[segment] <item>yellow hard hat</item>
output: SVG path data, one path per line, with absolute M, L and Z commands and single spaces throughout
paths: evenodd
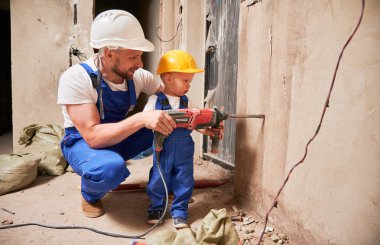
M 194 59 L 190 54 L 184 51 L 180 50 L 171 50 L 163 55 L 160 60 L 157 69 L 157 74 L 159 75 L 163 73 L 170 72 L 192 73 L 197 73 L 204 72 L 204 70 L 198 68 Z

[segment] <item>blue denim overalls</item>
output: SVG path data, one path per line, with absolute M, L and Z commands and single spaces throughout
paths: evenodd
M 130 173 L 126 166 L 125 161 L 132 158 L 152 145 L 153 137 L 152 131 L 145 128 L 141 129 L 116 145 L 100 149 L 94 149 L 90 148 L 75 127 L 65 128 L 65 135 L 61 143 L 61 149 L 64 156 L 67 161 L 77 174 L 81 176 L 81 189 L 82 195 L 87 202 L 94 203 L 103 197 L 107 192 L 116 188 L 128 177 Z M 124 119 L 131 106 L 136 105 L 136 94 L 133 80 L 128 80 L 128 91 L 112 91 L 106 82 L 101 78 L 102 95 L 104 112 L 104 119 L 101 119 L 101 123 L 111 123 L 120 121 Z M 84 68 L 91 77 L 96 77 L 98 71 L 94 71 L 85 63 L 79 64 Z M 100 111 L 99 104 L 100 98 L 99 87 L 95 87 L 98 93 L 98 97 L 97 106 Z
M 171 208 L 171 215 L 173 218 L 180 217 L 188 220 L 188 204 L 191 197 L 194 186 L 194 179 L 193 175 L 194 169 L 193 165 L 194 143 L 190 134 L 193 131 L 183 128 L 177 128 L 167 137 L 166 137 L 163 145 L 163 149 L 160 156 L 160 163 L 163 175 L 168 188 L 169 193 L 173 192 L 175 197 Z M 165 190 L 157 167 L 156 156 L 154 153 L 153 162 L 153 166 L 150 171 L 149 183 L 146 190 L 151 201 L 148 211 L 164 210 L 165 202 Z M 172 109 L 166 96 L 162 93 L 157 93 L 158 98 L 156 102 L 155 109 L 160 110 L 167 110 Z M 180 102 L 180 108 L 187 108 L 187 97 L 182 95 Z

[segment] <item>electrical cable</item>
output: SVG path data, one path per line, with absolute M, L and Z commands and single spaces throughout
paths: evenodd
M 47 225 L 39 223 L 29 223 L 10 225 L 4 226 L 0 226 L 0 230 L 4 229 L 8 229 L 21 227 L 26 226 L 38 226 L 46 228 L 57 229 L 82 229 L 91 231 L 100 234 L 107 236 L 119 238 L 140 239 L 144 239 L 143 237 L 149 233 L 154 229 L 161 223 L 165 216 L 168 208 L 168 191 L 166 183 L 161 170 L 160 162 L 157 162 L 158 170 L 164 186 L 166 197 L 165 209 L 164 209 L 163 213 L 158 222 L 151 227 L 146 231 L 143 233 L 139 235 L 126 235 L 107 232 L 101 231 L 93 228 L 82 226 L 57 226 Z
M 277 206 L 277 200 L 289 179 L 290 175 L 297 166 L 304 162 L 308 152 L 308 147 L 313 140 L 315 139 L 321 128 L 324 117 L 327 107 L 329 107 L 329 102 L 335 81 L 337 72 L 344 52 L 347 46 L 355 34 L 359 27 L 363 18 L 365 4 L 365 0 L 361 0 L 362 6 L 361 13 L 356 26 L 354 30 L 344 45 L 340 53 L 334 72 L 329 91 L 325 103 L 319 123 L 315 133 L 310 139 L 306 145 L 305 148 L 304 154 L 301 160 L 294 165 L 290 170 L 283 184 L 278 191 L 278 192 L 273 201 L 272 206 L 268 210 L 265 216 L 265 221 L 264 226 L 257 244 L 258 245 L 260 244 L 263 238 L 268 221 L 269 215 L 273 208 Z
M 69 66 L 72 66 L 72 57 L 73 55 L 77 57 L 82 63 L 83 60 L 81 59 L 87 59 L 86 54 L 82 52 L 77 48 L 79 47 L 74 48 L 73 46 L 75 45 L 71 44 L 69 54 Z M 73 22 L 74 24 L 74 34 L 76 29 L 75 29 L 77 25 L 77 7 L 77 3 L 75 3 L 74 6 Z M 75 40 L 77 37 L 78 39 L 78 33 L 76 36 L 75 33 L 73 39 Z
M 178 34 L 179 27 L 182 26 L 182 18 L 181 18 L 177 26 L 175 35 L 173 37 L 168 40 L 164 40 L 159 36 L 157 32 L 161 27 L 162 26 L 158 26 L 155 31 L 156 37 L 162 42 L 169 42 L 173 40 Z

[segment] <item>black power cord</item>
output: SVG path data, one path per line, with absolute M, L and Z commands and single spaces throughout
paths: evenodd
M 159 221 L 146 231 L 143 233 L 139 235 L 125 235 L 107 232 L 101 231 L 93 228 L 82 226 L 57 226 L 47 225 L 39 223 L 28 223 L 9 225 L 2 227 L 0 227 L 0 231 L 2 229 L 9 229 L 21 227 L 26 226 L 38 226 L 46 228 L 55 229 L 80 229 L 87 230 L 103 235 L 107 236 L 120 238 L 139 239 L 144 239 L 143 237 L 149 233 L 154 229 L 161 223 L 165 216 L 168 208 L 168 191 L 166 183 L 162 173 L 162 172 L 159 160 L 158 162 L 157 160 L 157 164 L 160 176 L 162 180 L 165 190 L 166 198 L 166 202 L 164 211 Z

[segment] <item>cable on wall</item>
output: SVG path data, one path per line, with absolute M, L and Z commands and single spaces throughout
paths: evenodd
M 181 18 L 177 26 L 175 35 L 171 38 L 168 40 L 164 40 L 159 36 L 157 32 L 161 27 L 162 26 L 158 26 L 156 29 L 155 33 L 157 38 L 162 42 L 171 42 L 178 34 L 179 29 L 180 25 L 182 28 L 182 18 Z
M 76 2 L 73 6 L 74 9 L 73 20 L 74 27 L 73 28 L 74 34 L 72 42 L 70 46 L 69 57 L 69 64 L 71 67 L 73 63 L 72 60 L 72 56 L 76 56 L 81 62 L 85 59 L 87 59 L 86 55 L 78 49 L 78 31 L 79 33 L 77 23 L 78 23 L 77 18 L 77 4 Z M 76 45 L 73 44 L 76 43 Z M 74 47 L 75 46 L 77 47 Z

